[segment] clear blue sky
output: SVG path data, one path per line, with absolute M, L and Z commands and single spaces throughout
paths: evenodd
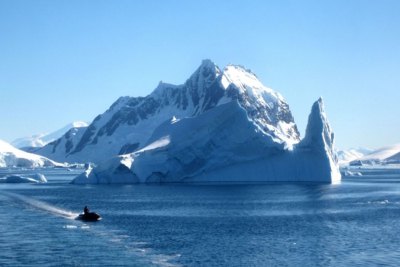
M 172 1 L 165 0 L 153 1 L 38 1 L 0 0 L 0 138 L 9 141 L 18 137 L 55 130 L 74 120 L 90 121 L 98 114 L 104 112 L 120 95 L 143 96 L 151 92 L 160 81 L 182 84 L 205 58 L 210 58 L 221 67 L 229 63 L 241 64 L 254 71 L 264 84 L 278 91 L 286 98 L 303 135 L 311 104 L 320 96 L 324 97 L 329 119 L 336 135 L 336 143 L 339 148 L 363 146 L 374 147 L 400 142 L 400 87 L 400 1 L 335 0 L 329 1 Z

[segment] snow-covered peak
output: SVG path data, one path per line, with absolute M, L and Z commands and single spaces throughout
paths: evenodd
M 357 160 L 368 154 L 372 153 L 373 151 L 372 149 L 361 147 L 357 147 L 359 148 L 352 148 L 345 150 L 341 150 L 337 151 L 338 158 L 340 166 L 341 165 L 346 165 L 350 162 L 356 160 Z
M 204 90 L 205 88 L 209 88 L 213 82 L 217 79 L 221 72 L 217 65 L 209 59 L 205 59 L 198 68 L 191 76 L 186 82 L 186 84 L 190 87 L 194 89 L 200 90 Z
M 236 95 L 242 105 L 248 112 L 250 118 L 259 125 L 260 129 L 265 133 L 271 134 L 277 141 L 284 142 L 290 147 L 295 144 L 300 140 L 300 136 L 289 108 L 289 106 L 281 95 L 273 90 L 263 85 L 256 75 L 249 70 L 239 65 L 228 65 L 223 71 L 220 77 L 220 81 L 221 87 L 227 91 L 227 95 Z
M 263 87 L 263 86 L 254 73 L 240 65 L 238 65 L 228 64 L 224 69 L 222 73 L 223 77 L 222 83 L 226 89 L 231 83 L 235 84 L 239 87 L 244 89 L 243 83 L 246 84 L 252 85 L 257 88 L 258 87 L 259 88 Z
M 108 157 L 127 152 L 126 148 L 130 147 L 129 151 L 134 151 L 144 147 L 155 128 L 173 116 L 178 120 L 185 118 L 198 116 L 207 111 L 230 102 L 238 102 L 240 107 L 245 110 L 249 119 L 256 124 L 258 130 L 271 137 L 278 143 L 285 144 L 290 147 L 300 141 L 299 133 L 288 105 L 280 94 L 264 86 L 253 73 L 240 66 L 228 65 L 222 73 L 215 63 L 210 60 L 204 60 L 184 84 L 176 85 L 160 82 L 156 89 L 149 95 L 144 97 L 121 97 L 104 113 L 98 116 L 86 130 L 72 139 L 67 137 L 64 142 L 59 142 L 48 146 L 37 153 L 60 160 L 73 162 L 82 161 L 88 161 L 99 162 Z
M 388 146 L 382 147 L 360 158 L 359 160 L 364 161 L 383 161 L 397 154 L 398 153 L 400 153 L 400 143 L 398 144 L 396 144 Z
M 271 100 L 271 97 L 283 101 L 283 97 L 280 94 L 269 88 L 264 86 L 254 73 L 240 65 L 232 65 L 232 64 L 225 67 L 222 73 L 221 83 L 226 90 L 233 83 L 237 88 L 243 92 L 247 92 L 255 96 L 257 96 Z
M 77 128 L 87 127 L 89 123 L 81 121 L 80 121 L 77 121 L 70 123 L 63 127 L 62 128 L 50 133 L 35 134 L 31 136 L 27 137 L 18 138 L 14 140 L 11 144 L 16 147 L 18 148 L 33 147 L 42 147 L 51 142 L 59 138 L 69 131 L 70 129 Z
M 76 128 L 87 127 L 89 124 L 87 122 L 81 121 L 75 121 L 77 122 L 72 122 L 71 125 L 70 129 L 71 128 Z

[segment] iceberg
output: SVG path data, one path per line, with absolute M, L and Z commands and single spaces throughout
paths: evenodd
M 16 175 L 10 175 L 3 177 L 0 178 L 0 183 L 47 183 L 47 179 L 46 178 L 43 174 L 38 173 L 33 175 L 27 176 L 20 175 L 14 174 Z
M 193 117 L 178 119 L 174 117 L 158 126 L 153 133 L 144 147 L 132 153 L 114 157 L 100 164 L 94 168 L 89 168 L 73 180 L 72 184 L 159 183 L 181 182 L 194 183 L 207 183 L 211 182 L 234 183 L 277 182 L 313 182 L 338 183 L 341 178 L 336 154 L 334 148 L 334 136 L 325 114 L 322 97 L 313 104 L 309 118 L 305 137 L 297 143 L 282 142 L 260 126 L 239 101 L 234 100 L 224 103 Z

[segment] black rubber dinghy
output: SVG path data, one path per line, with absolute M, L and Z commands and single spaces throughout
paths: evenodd
M 88 212 L 90 213 L 85 213 L 79 214 L 79 216 L 75 219 L 85 221 L 90 221 L 92 222 L 101 220 L 101 216 L 98 214 L 94 212 Z

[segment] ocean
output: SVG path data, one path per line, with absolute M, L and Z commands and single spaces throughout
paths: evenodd
M 60 169 L 26 170 L 16 169 L 4 169 L 0 171 L 0 176 L 12 173 L 42 173 L 49 179 L 47 184 L 0 184 L 0 266 L 300 266 L 369 266 L 386 265 L 397 266 L 400 259 L 400 169 L 381 168 L 377 169 L 362 169 L 363 176 L 344 177 L 340 184 L 293 184 L 283 183 L 235 185 L 212 184 L 195 185 L 185 184 L 117 185 L 92 185 L 80 186 L 68 184 L 79 172 Z M 75 219 L 85 205 L 102 216 L 102 221 L 87 223 Z

